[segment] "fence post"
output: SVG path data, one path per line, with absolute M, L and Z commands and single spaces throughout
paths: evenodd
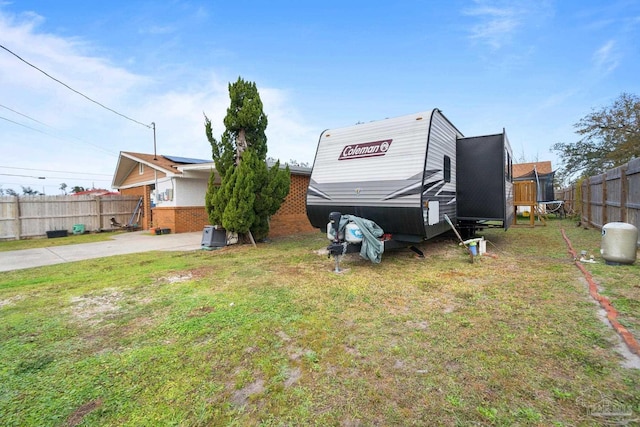
M 20 240 L 21 236 L 21 230 L 20 207 L 19 197 L 14 195 L 14 208 L 12 209 L 14 213 L 14 219 L 13 223 L 15 240 Z
M 591 225 L 591 218 L 592 220 L 591 211 L 591 191 L 590 178 L 592 177 L 588 177 L 585 179 L 586 204 L 586 221 L 587 225 Z M 583 197 L 583 201 L 585 197 L 585 195 L 584 194 Z
M 628 180 L 626 175 L 628 163 L 620 167 L 621 192 L 620 199 L 620 205 L 621 213 L 620 211 L 621 222 L 627 222 L 627 207 L 628 199 L 627 201 L 628 187 Z
M 607 203 L 608 192 L 607 189 L 607 174 L 606 172 L 602 174 L 602 226 L 603 226 L 608 222 Z
M 102 219 L 101 197 L 96 195 L 95 199 L 96 205 L 95 203 L 96 219 L 94 222 L 95 227 L 93 229 L 97 231 L 101 231 Z

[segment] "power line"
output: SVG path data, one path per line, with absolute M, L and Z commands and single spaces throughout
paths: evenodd
M 48 127 L 52 127 L 44 123 L 25 114 L 19 112 L 11 108 L 4 105 L 0 104 L 0 107 L 4 108 L 14 113 L 24 117 L 31 120 Z
M 4 176 L 23 177 L 39 179 L 45 179 L 45 177 L 37 176 L 26 175 L 14 174 L 10 174 L 0 173 L 0 175 Z
M 2 116 L 0 116 L 0 119 L 10 122 L 19 126 L 21 126 L 34 131 L 48 135 L 47 133 L 41 130 L 31 127 L 15 121 Z M 54 135 L 50 135 L 48 136 L 52 136 Z
M 43 180 L 47 179 L 51 180 L 68 179 L 88 181 L 96 181 L 111 182 L 111 179 L 89 178 L 70 177 L 48 176 L 33 176 L 29 175 L 11 174 L 0 173 L 0 176 L 4 176 L 21 177 Z
M 21 61 L 40 72 L 51 79 L 64 86 L 70 90 L 90 101 L 109 111 L 118 115 L 128 120 L 148 128 L 151 129 L 152 125 L 148 125 L 125 115 L 115 110 L 110 108 L 99 102 L 76 90 L 60 80 L 52 76 L 43 70 L 32 64 L 21 57 L 9 49 L 4 46 L 0 44 L 0 48 L 1 48 L 17 58 Z
M 0 168 L 12 169 L 23 170 L 38 171 L 47 172 L 60 173 L 77 174 L 81 175 L 104 176 L 112 176 L 112 174 L 93 173 L 87 172 L 81 172 L 63 171 L 43 169 L 29 168 L 14 167 L 4 166 L 0 165 Z

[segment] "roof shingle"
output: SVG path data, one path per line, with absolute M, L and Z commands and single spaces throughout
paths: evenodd
M 552 172 L 552 168 L 551 161 L 544 161 L 540 162 L 533 162 L 527 163 L 513 164 L 513 179 L 533 174 L 534 169 L 541 175 L 548 174 Z

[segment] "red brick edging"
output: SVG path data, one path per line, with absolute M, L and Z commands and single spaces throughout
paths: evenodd
M 573 248 L 570 241 L 566 235 L 564 229 L 561 229 L 562 234 L 572 256 L 575 264 L 582 272 L 589 285 L 589 290 L 590 294 L 601 306 L 605 310 L 607 317 L 614 329 L 621 337 L 630 350 L 634 353 L 640 356 L 640 345 L 631 333 L 621 324 L 617 321 L 618 313 L 607 297 L 603 296 L 598 293 L 597 285 L 589 272 L 578 259 L 576 251 Z

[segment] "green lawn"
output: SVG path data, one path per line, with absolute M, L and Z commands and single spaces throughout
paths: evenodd
M 86 243 L 105 241 L 109 240 L 116 234 L 123 233 L 119 231 L 117 232 L 89 233 L 76 235 L 70 234 L 66 237 L 52 238 L 40 238 L 17 240 L 8 240 L 0 241 L 0 252 L 37 248 Z
M 594 412 L 603 400 L 640 417 L 640 370 L 622 368 L 615 335 L 599 318 L 580 272 L 574 265 L 560 231 L 563 226 L 576 250 L 592 251 L 599 263 L 586 265 L 621 312 L 621 320 L 639 338 L 640 265 L 607 267 L 599 257 L 600 232 L 577 227 L 570 221 L 550 220 L 547 226 L 485 232 L 491 256 L 478 257 L 473 264 L 454 239 L 441 239 L 421 245 L 427 258 L 418 260 L 409 249 L 386 253 L 378 266 L 350 254 L 343 262 L 344 274 L 333 274 L 333 261 L 315 252 L 328 244 L 321 233 L 278 239 L 254 248 L 248 245 L 214 251 L 142 253 L 11 272 L 0 274 L 0 418 L 2 426 L 161 426 L 282 426 L 459 425 L 544 426 L 603 425 Z

